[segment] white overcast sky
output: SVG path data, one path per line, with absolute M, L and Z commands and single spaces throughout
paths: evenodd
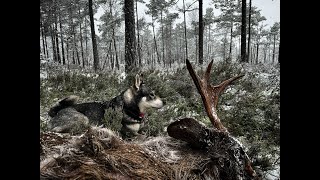
M 280 0 L 252 0 L 252 5 L 257 7 L 261 10 L 261 14 L 266 17 L 267 20 L 263 23 L 269 27 L 273 25 L 276 22 L 280 22 Z M 150 22 L 152 18 L 147 15 L 145 15 L 145 11 L 147 11 L 147 7 L 143 4 L 142 3 L 138 3 L 138 7 L 139 17 L 145 16 L 146 20 Z M 214 7 L 212 3 L 212 0 L 203 0 L 203 6 L 204 12 L 205 14 L 205 9 L 211 6 L 214 10 L 215 16 L 219 13 Z M 101 16 L 103 12 L 102 8 L 100 8 L 95 16 L 96 19 L 98 20 L 100 16 Z M 176 20 L 180 23 L 183 19 L 183 15 L 179 13 L 180 20 Z M 183 0 L 179 0 L 178 5 L 181 9 Z M 185 0 L 185 4 L 190 3 L 194 2 L 194 0 Z M 192 6 L 197 7 L 198 7 L 198 2 L 197 2 Z M 96 26 L 96 31 L 100 36 L 100 32 L 99 34 L 98 29 Z M 150 0 L 144 0 L 148 5 L 149 1 Z M 189 16 L 187 14 L 186 18 L 188 19 Z M 100 24 L 98 21 L 95 25 Z M 249 3 L 249 0 L 247 0 L 247 3 Z

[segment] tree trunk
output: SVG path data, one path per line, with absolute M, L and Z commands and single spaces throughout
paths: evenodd
M 112 28 L 112 37 L 114 49 L 115 55 L 116 60 L 115 65 L 117 69 L 118 71 L 119 69 L 119 64 L 118 55 L 115 36 L 115 30 L 113 26 Z M 112 7 L 112 3 L 111 0 L 109 4 L 110 9 L 110 13 L 113 17 Z M 139 36 L 138 39 L 139 41 Z
M 71 6 L 69 7 L 68 8 L 68 22 L 69 20 L 68 26 L 69 32 L 67 34 L 67 53 L 68 69 L 70 64 L 71 63 L 69 59 L 71 59 L 71 55 L 72 57 L 72 64 L 75 64 L 74 51 L 74 49 L 72 41 L 73 25 L 73 17 L 72 19 L 73 15 L 72 8 Z M 69 53 L 72 51 L 72 54 Z M 69 56 L 70 54 L 70 58 Z
M 256 52 L 256 64 L 258 64 L 258 59 L 259 55 L 258 57 L 259 53 L 259 43 L 257 43 L 256 47 L 257 45 Z
M 175 44 L 176 54 L 175 58 L 178 63 L 180 58 L 179 54 L 179 50 L 180 44 L 178 42 L 178 34 L 176 30 L 175 34 L 175 38 L 176 36 L 175 41 L 176 41 Z
M 46 53 L 46 57 L 49 58 L 50 58 L 48 51 L 48 45 L 46 44 L 48 44 L 47 40 L 47 36 L 45 34 L 45 41 Z
M 188 59 L 188 54 L 187 39 L 186 35 L 187 31 L 186 24 L 186 20 L 185 11 L 186 13 L 185 6 L 185 0 L 183 0 L 183 7 L 184 21 L 184 34 L 185 44 L 186 52 L 185 59 Z
M 227 42 L 227 32 L 226 32 L 224 37 L 223 46 L 223 60 L 226 61 L 226 52 L 227 44 L 226 46 Z
M 75 57 L 75 53 L 74 48 L 75 50 L 74 43 L 72 43 L 72 64 L 76 64 Z
M 155 34 L 154 25 L 154 20 L 152 16 L 152 22 L 153 36 L 155 47 L 156 54 L 157 56 L 157 61 L 159 65 L 160 63 L 160 58 L 157 46 L 157 43 Z
M 138 13 L 137 4 L 138 0 L 136 0 L 136 13 L 137 23 L 136 28 L 137 26 L 137 45 L 138 59 L 139 66 L 140 68 L 142 64 L 141 61 L 141 55 L 140 48 L 141 50 L 140 45 L 140 41 L 139 28 L 138 19 L 139 21 L 138 17 Z
M 231 22 L 230 38 L 230 42 L 229 53 L 229 58 L 231 62 L 232 56 L 232 43 L 233 29 L 233 22 Z
M 203 4 L 202 0 L 199 0 L 199 64 L 202 65 L 203 63 L 203 30 L 204 32 L 203 23 L 203 7 L 202 3 Z
M 66 57 L 67 63 L 69 66 L 69 43 L 67 39 L 66 44 Z
M 162 58 L 164 68 L 165 66 L 165 56 L 164 51 L 165 53 L 164 46 L 164 37 L 163 22 L 163 12 L 161 9 L 160 20 L 161 29 L 162 41 Z
M 115 65 L 117 69 L 118 71 L 120 67 L 119 66 L 118 54 L 117 49 L 116 43 L 115 34 L 114 28 L 112 28 L 113 42 L 115 52 L 115 56 L 116 60 Z
M 278 62 L 280 65 L 280 43 L 279 41 L 278 54 Z
M 51 40 L 52 46 L 53 60 L 55 63 L 57 60 L 56 52 L 55 41 L 54 34 L 52 26 L 50 24 L 50 30 Z
M 76 53 L 77 61 L 78 65 L 81 65 L 79 57 L 78 49 L 76 39 L 75 27 L 73 25 L 72 27 L 73 41 L 73 57 L 74 55 L 74 51 Z M 75 61 L 74 64 L 76 64 Z
M 42 44 L 43 54 L 45 55 L 46 50 L 45 49 L 44 35 L 44 29 L 43 31 L 44 28 L 41 19 L 40 22 L 40 27 L 41 31 L 40 29 L 41 34 Z
M 276 38 L 276 34 L 274 34 L 273 48 L 272 60 L 272 64 L 274 64 L 275 54 L 275 48 Z
M 125 0 L 124 3 L 125 26 L 125 72 L 128 73 L 132 71 L 136 66 L 136 53 L 135 48 L 136 50 L 135 43 L 135 29 L 134 10 L 134 4 L 133 0 Z
M 96 39 L 94 23 L 93 13 L 92 4 L 92 0 L 89 0 L 89 13 L 90 19 L 91 35 L 92 41 L 93 53 L 94 63 L 93 61 L 94 66 L 94 70 L 96 73 L 99 69 L 99 59 L 97 46 Z
M 195 35 L 196 39 L 195 37 L 195 42 L 196 48 L 195 53 L 196 57 L 195 55 L 196 59 L 196 63 L 197 61 L 199 64 L 198 57 L 198 49 L 199 47 L 198 38 L 196 34 L 197 34 L 196 31 L 196 26 L 195 29 Z
M 248 52 L 247 50 L 248 56 L 248 57 L 249 62 L 251 58 L 252 60 L 253 62 L 253 60 L 250 56 L 250 48 L 251 34 L 251 0 L 249 2 L 249 18 L 248 27 L 249 25 L 248 32 Z
M 266 62 L 267 48 L 265 44 L 264 51 L 264 55 L 263 62 L 266 63 Z
M 55 26 L 54 24 L 55 30 L 54 31 L 56 43 L 56 46 L 57 50 L 56 48 L 57 55 L 57 59 L 60 64 L 61 64 L 61 60 L 60 53 L 58 36 L 57 21 L 57 17 L 55 14 Z
M 109 53 L 110 55 L 110 66 L 113 71 L 114 67 L 114 60 L 112 50 L 112 41 L 109 42 L 109 47 L 108 52 L 111 52 Z
M 246 57 L 246 0 L 242 0 L 242 13 L 241 17 L 242 15 L 241 31 L 241 62 L 248 62 L 248 59 Z
M 173 64 L 172 59 L 173 59 L 171 50 L 172 48 L 172 44 L 173 40 L 172 42 L 168 42 L 169 50 L 168 51 L 169 57 L 168 55 L 169 62 L 169 66 L 171 69 L 172 62 Z M 172 26 L 170 23 L 169 30 L 169 40 L 173 39 L 172 38 L 172 27 L 170 26 Z
M 86 51 L 85 59 L 86 65 L 89 66 L 88 59 L 88 41 L 87 30 L 86 17 L 83 18 L 85 18 L 84 23 L 85 21 L 85 53 Z
M 251 53 L 250 57 L 251 56 L 250 60 L 251 59 L 250 61 L 253 65 L 255 57 L 254 56 L 254 48 L 255 50 L 254 43 L 251 47 L 250 53 Z
M 146 45 L 147 51 L 147 60 L 149 66 L 153 61 L 153 58 L 151 56 L 150 50 L 148 45 L 148 41 L 145 43 L 147 43 L 147 47 Z
M 66 64 L 65 59 L 64 43 L 63 36 L 62 24 L 61 19 L 61 14 L 59 11 L 59 24 L 60 28 L 59 26 L 60 30 L 60 36 L 61 42 L 62 56 L 62 62 L 64 66 Z
M 210 33 L 211 29 L 211 25 L 209 22 L 208 29 L 208 34 L 207 49 L 207 58 L 211 59 L 210 58 L 210 53 L 211 55 L 210 48 L 211 40 Z
M 80 18 L 79 24 L 80 42 L 81 52 L 82 62 L 83 68 L 85 67 L 84 52 L 83 44 L 82 29 L 81 19 Z M 81 17 L 81 10 L 80 5 L 78 11 L 79 17 Z

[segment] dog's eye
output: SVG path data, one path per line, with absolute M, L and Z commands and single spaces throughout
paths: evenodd
M 152 98 L 156 97 L 155 96 L 154 92 L 152 92 L 148 95 Z

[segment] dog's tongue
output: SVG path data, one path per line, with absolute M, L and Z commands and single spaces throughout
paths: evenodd
M 139 114 L 139 118 L 142 118 L 140 119 L 144 118 L 144 114 L 140 112 Z

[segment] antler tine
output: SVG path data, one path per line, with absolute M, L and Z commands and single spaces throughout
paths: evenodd
M 198 91 L 200 92 L 201 91 L 201 87 L 199 78 L 196 74 L 193 68 L 192 67 L 192 66 L 189 60 L 187 58 L 186 61 L 187 68 L 196 86 Z
M 204 77 L 204 81 L 206 81 L 208 83 L 209 82 L 211 67 L 212 69 L 213 59 L 209 64 L 206 70 Z
M 245 75 L 239 75 L 237 76 L 236 76 L 224 81 L 218 85 L 215 86 L 211 85 L 210 86 L 211 91 L 213 91 L 215 95 L 216 93 L 216 98 L 214 100 L 214 105 L 215 109 L 217 107 L 218 99 L 219 95 L 224 91 L 226 87 L 234 81 L 238 79 L 243 77 Z
M 195 72 L 189 60 L 187 58 L 186 60 L 187 68 L 196 86 L 199 93 L 200 94 L 208 116 L 213 126 L 217 128 L 219 130 L 226 131 L 227 133 L 227 130 L 222 124 L 216 112 L 216 108 L 218 101 L 218 97 L 220 94 L 226 87 L 228 85 L 235 80 L 245 75 L 240 75 L 229 79 L 223 82 L 216 86 L 209 84 L 210 72 L 212 67 L 213 61 L 210 62 L 208 66 L 204 75 L 203 79 L 200 79 L 198 75 Z
M 213 126 L 220 130 L 227 131 L 227 130 L 222 124 L 216 113 L 216 111 L 214 105 L 214 100 L 216 96 L 212 93 L 214 93 L 210 87 L 207 80 L 209 79 L 211 67 L 212 63 L 209 64 L 207 68 L 206 75 L 205 73 L 204 79 L 200 80 L 198 76 L 196 74 L 189 60 L 188 59 L 186 60 L 187 68 L 196 86 L 199 93 L 200 94 L 208 116 Z

